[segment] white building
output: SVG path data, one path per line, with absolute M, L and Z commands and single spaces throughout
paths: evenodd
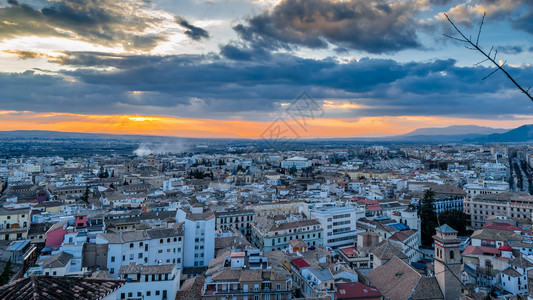
M 463 188 L 467 195 L 471 197 L 477 195 L 487 194 L 502 193 L 509 191 L 509 183 L 505 181 L 498 181 L 482 180 L 482 179 L 477 182 L 466 184 Z
M 176 264 L 181 271 L 183 265 L 184 241 L 183 232 L 183 228 L 173 228 L 169 229 L 158 229 L 143 231 L 112 233 L 101 233 L 96 236 L 96 244 L 108 244 L 107 263 L 110 278 L 118 278 L 118 272 L 121 266 L 128 265 L 133 262 L 139 264 Z
M 131 263 L 128 265 L 121 266 L 119 272 L 120 279 L 126 279 L 126 284 L 120 288 L 116 294 L 118 299 L 135 299 L 154 300 L 165 299 L 172 300 L 176 299 L 176 294 L 180 287 L 180 271 L 175 264 L 151 265 L 139 265 L 135 263 Z
M 312 165 L 307 158 L 300 157 L 294 156 L 296 157 L 289 158 L 281 162 L 281 167 L 287 169 L 295 168 L 298 170 L 310 167 Z
M 215 229 L 215 214 L 209 210 L 204 211 L 203 207 L 200 205 L 192 207 L 187 213 L 184 209 L 179 209 L 176 214 L 176 221 L 179 223 L 184 221 L 184 227 L 185 243 L 188 247 L 185 247 L 183 255 L 184 261 L 184 267 L 207 267 L 212 259 L 214 259 Z
M 348 204 L 343 204 L 337 203 L 335 204 L 330 204 L 309 208 L 311 218 L 318 220 L 321 224 L 324 230 L 323 237 L 323 245 L 333 248 L 352 246 L 356 243 L 357 236 L 356 220 L 364 215 L 364 210 L 360 209 Z
M 481 166 L 481 176 L 485 178 L 491 178 L 494 180 L 507 180 L 509 175 L 509 168 L 505 165 L 501 163 L 491 163 L 487 162 Z

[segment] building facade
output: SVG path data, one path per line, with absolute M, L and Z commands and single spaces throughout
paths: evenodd
M 206 210 L 201 206 L 196 206 L 187 211 L 179 209 L 176 215 L 176 222 L 184 222 L 185 242 L 187 246 L 184 250 L 184 267 L 207 267 L 210 261 L 214 258 L 215 252 L 215 215 L 211 210 Z
M 346 247 L 355 245 L 357 238 L 357 230 L 356 225 L 358 208 L 351 205 L 338 205 L 327 206 L 323 206 L 310 209 L 310 217 L 319 221 L 322 226 L 324 232 L 323 237 L 323 245 L 335 249 L 341 247 Z
M 107 266 L 110 278 L 118 278 L 120 267 L 131 263 L 135 263 L 139 265 L 156 264 L 175 264 L 181 270 L 183 265 L 184 253 L 184 232 L 182 228 L 173 228 L 169 229 L 159 229 L 143 231 L 111 233 L 101 233 L 96 236 L 96 244 L 108 244 L 107 261 Z
M 531 219 L 533 211 L 533 196 L 520 192 L 505 192 L 507 193 L 491 194 L 483 194 L 465 198 L 464 212 L 470 216 L 470 225 L 474 228 L 482 228 L 489 216 L 505 216 L 509 219 Z
M 277 250 L 289 249 L 289 241 L 295 239 L 301 239 L 310 246 L 318 246 L 323 244 L 323 229 L 321 224 L 316 219 L 295 221 L 275 222 L 270 219 L 264 218 L 260 218 L 258 222 L 252 226 L 252 243 L 265 252 L 269 252 Z

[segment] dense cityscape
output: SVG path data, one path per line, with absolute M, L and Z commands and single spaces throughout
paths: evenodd
M 56 296 L 82 294 L 101 299 L 460 299 L 527 297 L 531 292 L 528 271 L 533 269 L 533 246 L 531 223 L 533 210 L 532 181 L 533 147 L 517 144 L 414 144 L 306 143 L 295 144 L 282 151 L 245 142 L 219 140 L 189 141 L 173 144 L 143 144 L 128 154 L 119 152 L 126 147 L 107 142 L 117 153 L 88 155 L 84 150 L 69 156 L 13 156 L 0 159 L 1 205 L 0 218 L 1 298 L 12 299 L 34 293 Z M 77 144 L 81 142 L 63 140 L 57 144 Z M 134 142 L 116 142 L 130 146 Z
M 533 300 L 533 0 L 0 0 L 0 300 L 492 300 Z

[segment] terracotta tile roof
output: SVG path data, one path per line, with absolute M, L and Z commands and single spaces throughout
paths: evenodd
M 411 229 L 409 230 L 400 231 L 391 236 L 391 239 L 399 241 L 404 241 L 406 240 L 417 233 L 417 231 Z
M 176 299 L 185 300 L 192 300 L 201 299 L 202 295 L 202 291 L 205 281 L 205 277 L 201 276 L 190 278 L 185 281 L 176 295 Z
M 374 255 L 382 260 L 388 260 L 394 258 L 392 257 L 397 257 L 401 259 L 407 259 L 408 257 L 404 254 L 402 250 L 397 247 L 394 243 L 388 240 L 384 240 L 374 248 L 371 251 Z
M 387 298 L 394 299 L 443 299 L 443 295 L 437 282 L 435 277 L 424 277 L 413 268 L 398 257 L 394 257 L 385 264 L 374 269 L 368 276 L 369 281 Z
M 410 299 L 414 300 L 421 299 L 419 300 L 434 299 L 444 299 L 442 291 L 435 277 L 433 276 L 429 277 L 423 276 L 420 279 L 413 292 Z
M 377 205 L 370 205 L 366 207 L 368 210 L 381 210 L 382 208 L 381 206 Z
M 347 248 L 342 248 L 338 250 L 341 251 L 342 251 L 346 257 L 350 258 L 354 257 L 358 257 L 358 253 L 356 252 L 356 248 L 354 247 L 345 247 Z
M 44 259 L 41 260 L 37 263 L 42 264 L 43 269 L 44 268 L 56 268 L 65 267 L 71 259 L 72 259 L 73 255 L 63 252 L 59 253 Z
M 291 261 L 296 267 L 300 269 L 308 267 L 310 267 L 310 265 L 302 258 L 292 259 Z
M 36 276 L 30 276 L 12 282 L 4 286 L 0 287 L 0 299 L 9 300 L 38 300 L 42 299 L 55 300 L 76 299 L 81 300 L 98 299 L 108 295 L 122 286 L 126 280 L 118 279 L 106 279 L 94 278 L 72 277 Z
M 519 277 L 523 276 L 523 275 L 514 269 L 510 267 L 509 267 L 501 272 L 504 274 L 513 277 Z
M 335 294 L 335 299 L 358 299 L 377 298 L 381 299 L 382 294 L 374 287 L 369 286 L 358 282 L 351 282 L 349 283 L 341 283 L 337 284 L 337 290 Z
M 468 246 L 467 246 L 463 253 L 463 255 L 470 255 L 468 254 L 477 255 L 488 255 L 492 256 L 493 255 L 499 255 L 500 251 L 494 247 L 482 246 L 474 246 L 470 245 Z
M 254 270 L 244 269 L 246 270 L 241 270 L 239 281 L 242 282 L 247 281 L 251 282 L 258 281 L 262 281 L 262 274 L 263 270 Z

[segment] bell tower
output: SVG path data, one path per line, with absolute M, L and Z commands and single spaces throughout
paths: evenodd
M 446 300 L 461 299 L 462 287 L 458 278 L 461 278 L 461 266 L 460 241 L 457 237 L 457 231 L 446 224 L 436 228 L 436 233 L 433 237 L 435 245 L 434 264 L 435 276 Z

